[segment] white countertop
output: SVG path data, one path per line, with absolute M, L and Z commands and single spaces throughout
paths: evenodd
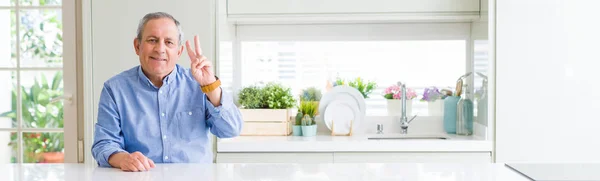
M 444 152 L 491 152 L 493 149 L 493 143 L 477 136 L 470 136 L 444 135 L 450 138 L 445 140 L 422 140 L 418 139 L 414 140 L 369 140 L 367 136 L 375 136 L 370 134 L 362 134 L 364 135 L 342 136 L 318 135 L 313 137 L 291 136 L 239 136 L 234 138 L 224 139 L 219 139 L 217 143 L 217 152 L 390 152 L 394 151 L 401 152 L 437 151 Z
M 524 175 L 532 180 L 541 181 L 564 181 L 568 180 L 571 181 L 579 181 L 600 180 L 600 163 L 543 163 L 545 164 L 537 163 L 516 163 L 514 164 L 508 164 L 508 167 Z
M 425 180 L 448 181 L 484 181 L 488 180 L 499 181 L 528 181 L 529 179 L 508 168 L 503 164 L 406 164 L 360 164 L 355 164 L 157 164 L 157 168 L 144 172 L 126 172 L 113 168 L 100 168 L 86 164 L 0 164 L 0 174 L 3 181 L 56 180 L 79 181 L 91 180 L 106 181 L 171 180 L 235 181 L 240 180 L 283 180 L 287 181 L 304 180 L 318 181 L 323 180 L 367 180 L 371 181 L 382 180 L 418 181 Z

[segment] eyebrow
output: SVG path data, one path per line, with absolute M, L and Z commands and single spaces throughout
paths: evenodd
M 155 39 L 160 39 L 158 37 L 150 35 L 151 36 L 146 37 L 146 39 L 154 38 Z M 173 38 L 168 37 L 166 38 L 164 39 L 166 40 L 172 41 L 175 39 Z

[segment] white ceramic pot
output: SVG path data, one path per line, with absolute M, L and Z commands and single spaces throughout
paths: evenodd
M 440 99 L 438 99 L 438 100 L 430 102 L 428 102 L 428 115 L 431 116 L 443 116 L 444 106 L 444 100 Z
M 387 104 L 388 116 L 401 116 L 402 112 L 402 101 L 398 99 L 387 99 Z M 412 100 L 407 100 L 406 103 L 406 112 L 407 116 L 413 115 L 412 114 Z

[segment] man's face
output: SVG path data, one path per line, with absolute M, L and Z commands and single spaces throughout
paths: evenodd
M 183 46 L 179 46 L 179 42 L 178 38 L 179 34 L 177 27 L 173 20 L 166 18 L 161 18 L 157 19 L 154 19 L 147 22 L 143 30 L 141 40 L 135 38 L 134 43 L 136 54 L 139 56 L 140 64 L 148 77 L 163 77 L 169 74 L 173 69 L 183 50 Z

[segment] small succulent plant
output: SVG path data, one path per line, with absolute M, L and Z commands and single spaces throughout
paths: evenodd
M 304 114 L 302 112 L 298 112 L 295 118 L 295 125 L 299 125 L 298 126 L 302 125 L 302 121 L 303 117 Z
M 308 126 L 313 125 L 313 118 L 309 115 L 304 115 L 302 119 L 302 126 Z

